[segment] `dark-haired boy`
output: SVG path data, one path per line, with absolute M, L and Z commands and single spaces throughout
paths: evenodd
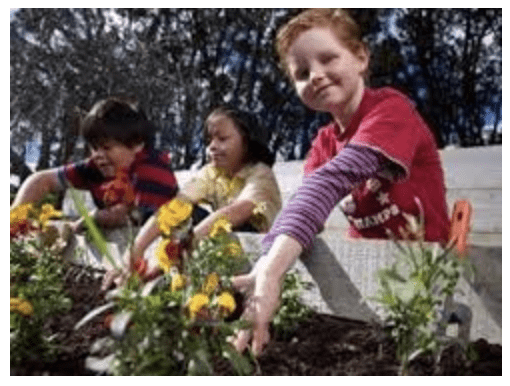
M 142 223 L 154 213 L 163 204 L 175 196 L 178 190 L 177 180 L 171 168 L 170 157 L 168 153 L 155 150 L 151 144 L 155 128 L 134 102 L 119 97 L 110 97 L 96 103 L 80 123 L 80 131 L 90 147 L 91 156 L 83 161 L 33 173 L 21 186 L 11 206 L 13 208 L 23 203 L 40 201 L 47 193 L 61 191 L 69 186 L 90 191 L 97 208 L 93 215 L 99 225 L 107 227 L 121 226 L 126 224 L 130 215 L 134 214 L 134 219 Z M 75 231 L 82 227 L 83 218 L 71 224 Z

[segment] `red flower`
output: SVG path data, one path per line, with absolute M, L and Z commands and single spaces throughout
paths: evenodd
M 176 265 L 179 262 L 180 258 L 180 243 L 178 242 L 171 242 L 166 245 L 166 246 L 165 250 L 170 261 L 174 261 Z
M 106 329 L 110 329 L 111 327 L 112 322 L 114 317 L 114 314 L 110 312 L 111 313 L 106 314 L 103 320 L 103 324 Z
M 173 241 L 169 239 L 163 239 L 159 244 L 157 249 L 156 254 L 158 261 L 159 266 L 165 273 L 170 271 L 171 267 L 178 265 L 180 261 L 181 246 L 179 241 Z
M 141 258 L 138 258 L 134 263 L 133 267 L 135 272 L 142 278 L 143 278 L 147 270 L 147 262 L 145 259 Z
M 36 228 L 29 219 L 24 219 L 24 220 L 20 220 L 12 223 L 10 225 L 10 238 L 13 239 L 26 234 L 33 230 L 37 229 Z
M 128 206 L 134 204 L 134 192 L 126 171 L 118 171 L 114 180 L 111 181 L 104 184 L 101 188 L 103 191 L 103 202 L 108 206 L 112 206 L 120 203 L 124 203 Z

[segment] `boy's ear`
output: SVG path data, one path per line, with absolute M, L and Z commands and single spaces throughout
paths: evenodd
M 365 45 L 361 45 L 357 51 L 356 55 L 357 57 L 360 61 L 362 67 L 361 68 L 361 73 L 366 73 L 368 69 L 370 60 L 370 53 L 368 49 Z

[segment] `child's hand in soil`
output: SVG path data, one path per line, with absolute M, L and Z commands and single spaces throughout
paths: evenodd
M 107 271 L 103 279 L 101 287 L 101 291 L 107 291 L 114 283 L 117 287 L 123 285 L 128 279 L 131 273 L 127 266 L 119 269 L 111 269 Z
M 254 355 L 259 356 L 270 340 L 269 325 L 278 306 L 281 288 L 278 279 L 262 273 L 253 272 L 249 274 L 237 276 L 232 279 L 233 286 L 241 292 L 245 293 L 246 297 L 242 318 L 253 324 L 251 330 L 240 330 L 232 340 L 232 342 L 237 351 L 242 352 L 249 346 L 251 339 L 251 348 Z
M 255 356 L 260 355 L 264 347 L 270 341 L 269 325 L 279 304 L 281 289 L 285 274 L 294 263 L 303 250 L 302 246 L 292 237 L 285 235 L 280 235 L 275 240 L 269 252 L 261 257 L 250 274 L 234 277 L 232 281 L 235 288 L 246 294 L 246 303 L 243 318 L 252 324 L 252 330 L 243 330 L 238 333 L 232 342 L 237 350 L 241 352 L 245 350 L 251 339 L 251 347 Z

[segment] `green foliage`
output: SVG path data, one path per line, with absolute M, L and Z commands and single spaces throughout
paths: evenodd
M 120 309 L 132 311 L 130 323 L 122 339 L 116 341 L 115 350 L 116 357 L 113 370 L 115 375 L 212 375 L 214 362 L 223 358 L 231 362 L 235 371 L 241 375 L 248 375 L 252 370 L 249 360 L 233 350 L 227 340 L 243 323 L 241 321 L 229 322 L 222 320 L 193 320 L 189 318 L 186 309 L 186 291 L 169 291 L 171 277 L 166 275 L 162 284 L 150 296 L 142 297 L 139 292 L 127 291 L 119 302 Z
M 130 322 L 122 338 L 116 342 L 113 372 L 117 375 L 212 375 L 216 361 L 226 360 L 231 363 L 233 370 L 240 375 L 249 375 L 252 371 L 252 365 L 249 359 L 235 351 L 227 340 L 238 328 L 247 327 L 245 322 L 240 320 L 230 320 L 226 317 L 232 314 L 232 309 L 227 314 L 222 307 L 219 300 L 224 293 L 234 295 L 234 291 L 231 287 L 230 278 L 248 265 L 248 259 L 235 237 L 228 232 L 220 232 L 215 236 L 193 243 L 194 247 L 191 253 L 184 251 L 182 258 L 182 266 L 179 270 L 175 267 L 165 274 L 161 281 L 149 295 L 142 295 L 142 289 L 136 279 L 131 280 L 117 300 L 117 312 L 131 312 Z M 197 296 L 207 296 L 207 301 L 199 310 L 192 311 L 192 304 Z M 185 284 L 176 289 L 172 287 L 172 281 L 178 276 L 185 279 Z M 211 275 L 218 278 L 207 284 Z M 236 308 L 243 305 L 236 303 Z
M 143 290 L 138 288 L 136 280 L 131 281 L 117 300 L 117 311 L 131 312 L 130 322 L 122 338 L 116 344 L 113 372 L 117 375 L 212 375 L 216 364 L 225 360 L 229 362 L 234 372 L 239 375 L 249 375 L 253 373 L 253 359 L 249 353 L 241 355 L 227 341 L 237 330 L 250 327 L 245 321 L 239 318 L 243 306 L 232 287 L 230 278 L 248 267 L 248 258 L 244 253 L 238 240 L 230 232 L 222 231 L 205 239 L 192 243 L 191 251 L 184 254 L 179 272 L 176 268 L 165 274 L 158 286 L 148 295 L 142 296 Z M 273 322 L 278 336 L 287 336 L 310 314 L 310 310 L 300 302 L 299 296 L 305 284 L 297 273 L 289 273 L 284 279 L 281 306 Z M 220 297 L 226 293 L 233 295 L 237 302 L 235 311 L 225 314 L 219 302 Z M 197 312 L 191 310 L 195 297 L 207 294 L 208 302 Z M 172 282 L 178 274 L 186 276 L 186 285 L 176 290 L 172 290 Z M 206 284 L 211 276 L 217 274 L 217 284 Z
M 10 250 L 10 290 L 11 302 L 10 325 L 10 355 L 11 365 L 17 366 L 34 359 L 45 361 L 51 361 L 56 352 L 56 344 L 44 329 L 45 323 L 49 317 L 70 311 L 72 301 L 64 291 L 64 285 L 63 276 L 65 272 L 65 268 L 59 255 L 49 246 L 44 243 L 42 239 L 34 238 L 11 239 Z M 28 302 L 33 309 L 31 313 L 25 315 L 12 310 L 12 299 L 22 299 Z
M 436 335 L 436 331 L 440 318 L 440 311 L 447 297 L 453 294 L 463 268 L 459 259 L 449 251 L 431 247 L 419 242 L 405 245 L 397 243 L 400 249 L 396 262 L 390 267 L 379 270 L 378 275 L 379 288 L 374 299 L 383 306 L 387 314 L 387 322 L 397 346 L 397 355 L 402 365 L 402 373 L 406 372 L 409 363 L 417 354 L 436 352 L 440 349 L 440 343 Z
M 284 339 L 286 339 L 294 332 L 298 325 L 310 317 L 312 310 L 307 306 L 303 304 L 300 297 L 303 290 L 307 288 L 308 283 L 302 280 L 302 279 L 298 272 L 288 272 L 285 277 L 282 286 L 281 304 L 273 319 L 273 323 L 272 324 L 276 335 Z
M 197 289 L 200 284 L 200 280 L 204 274 L 215 272 L 219 275 L 221 282 L 228 283 L 232 275 L 240 272 L 249 266 L 249 260 L 242 250 L 240 243 L 230 234 L 224 233 L 214 237 L 210 237 L 199 241 L 195 244 L 195 248 L 191 254 L 191 259 L 186 260 L 184 271 L 192 280 L 192 283 Z M 239 256 L 233 257 L 229 251 L 235 252 Z

